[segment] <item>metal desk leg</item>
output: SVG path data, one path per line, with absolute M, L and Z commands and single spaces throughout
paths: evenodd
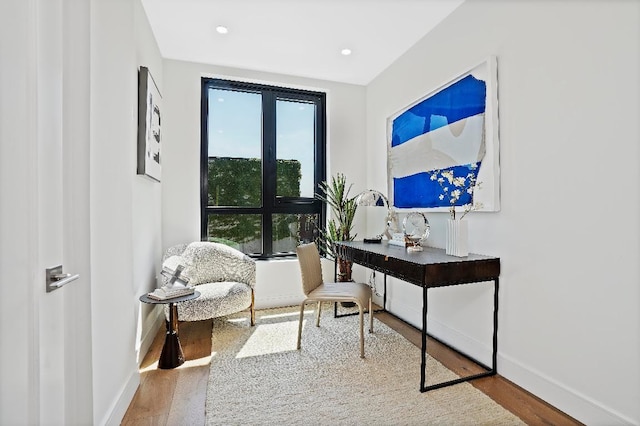
M 387 290 L 387 275 L 385 272 L 384 277 L 384 284 L 383 303 L 383 311 L 386 311 Z
M 479 378 L 495 375 L 497 372 L 497 341 L 498 319 L 498 304 L 499 278 L 494 278 L 494 298 L 493 321 L 492 363 L 491 367 L 487 366 L 470 356 L 459 351 L 443 342 L 440 342 L 451 349 L 463 355 L 486 370 L 485 372 L 467 376 L 452 380 L 426 386 L 426 376 L 427 330 L 427 287 L 423 287 L 423 299 L 422 338 L 421 361 L 421 375 L 420 392 L 424 392 L 468 381 Z
M 497 276 L 494 280 L 494 301 L 493 324 L 493 343 L 492 364 L 492 368 L 491 372 L 496 375 L 497 369 L 497 349 L 498 343 L 497 339 L 498 325 L 498 303 L 499 283 L 499 279 Z
M 427 390 L 425 386 L 426 378 L 426 364 L 427 342 L 427 322 L 428 292 L 428 287 L 424 286 L 423 289 L 423 301 L 422 318 L 421 351 L 421 373 L 420 392 L 424 392 Z

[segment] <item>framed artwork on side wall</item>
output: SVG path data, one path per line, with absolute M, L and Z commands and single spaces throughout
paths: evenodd
M 138 107 L 138 132 L 137 167 L 137 174 L 147 176 L 159 182 L 161 178 L 161 132 L 162 98 L 158 88 L 152 76 L 147 67 L 140 67 L 139 74 Z
M 498 122 L 497 73 L 496 56 L 492 57 L 434 90 L 389 118 L 387 122 L 388 150 L 387 154 L 389 197 L 391 205 L 398 209 L 422 209 L 451 210 L 470 206 L 479 211 L 498 211 L 500 207 L 500 184 Z

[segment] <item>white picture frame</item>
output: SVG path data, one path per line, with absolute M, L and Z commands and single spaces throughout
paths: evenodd
M 476 130 L 474 149 L 470 149 L 467 158 L 471 157 L 482 163 L 477 170 L 476 179 L 479 185 L 474 188 L 472 201 L 478 211 L 500 211 L 499 124 L 498 117 L 497 58 L 491 55 L 486 60 L 455 77 L 391 116 L 387 120 L 387 140 L 388 192 L 390 205 L 400 211 L 406 210 L 449 211 L 452 207 L 447 196 L 442 197 L 443 188 L 430 178 L 434 173 L 456 166 L 455 161 L 460 149 L 451 155 L 440 148 L 447 144 L 458 144 L 474 139 L 460 136 L 467 131 Z M 465 117 L 464 111 L 459 114 L 466 119 L 472 118 L 476 121 L 446 121 L 452 118 L 435 114 L 431 105 L 448 96 L 448 90 L 464 93 L 466 81 L 472 82 L 476 88 L 484 86 L 484 110 Z M 456 96 L 451 96 L 452 109 L 456 109 Z M 463 199 L 452 208 L 462 210 Z M 411 143 L 400 148 L 406 141 Z M 466 164 L 463 160 L 457 164 Z M 440 124 L 432 125 L 439 120 Z

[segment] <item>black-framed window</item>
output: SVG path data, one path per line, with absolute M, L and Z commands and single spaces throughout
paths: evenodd
M 324 205 L 313 197 L 320 181 L 325 180 L 326 122 L 326 93 L 300 90 L 218 79 L 202 78 L 201 130 L 201 237 L 203 241 L 222 242 L 255 257 L 266 258 L 294 255 L 298 243 L 316 240 L 319 225 L 324 223 Z

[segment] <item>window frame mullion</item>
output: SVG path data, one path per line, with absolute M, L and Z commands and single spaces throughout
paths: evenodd
M 208 204 L 208 159 L 209 141 L 208 132 L 209 110 L 208 102 L 209 100 L 208 92 L 210 85 L 204 77 L 201 81 L 201 141 L 200 146 L 201 150 L 200 163 L 201 170 L 200 175 L 200 183 L 201 191 L 200 195 L 201 225 L 201 241 L 206 241 L 208 233 L 208 215 L 209 211 Z
M 262 92 L 262 153 L 263 157 L 262 162 L 263 167 L 262 172 L 262 181 L 263 195 L 262 204 L 263 210 L 262 221 L 262 234 L 263 254 L 273 254 L 273 215 L 276 196 L 276 148 L 275 144 L 276 138 L 276 127 L 275 96 L 273 91 L 266 90 Z

